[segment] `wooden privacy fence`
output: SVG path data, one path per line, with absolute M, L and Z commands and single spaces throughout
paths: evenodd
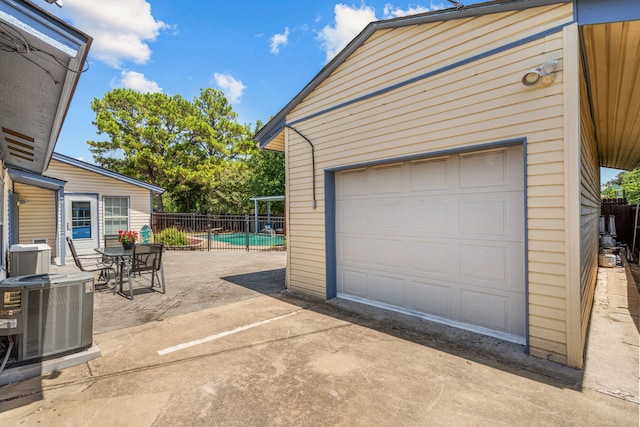
M 276 251 L 285 250 L 286 244 L 284 217 L 275 216 L 221 215 L 173 213 L 153 213 L 151 218 L 154 241 L 162 241 L 168 249 L 179 250 L 211 250 L 215 249 L 257 251 Z
M 640 248 L 640 230 L 636 227 L 640 224 L 636 224 L 636 215 L 637 205 L 629 205 L 624 197 L 615 199 L 603 199 L 601 206 L 601 214 L 604 218 L 605 232 L 610 232 L 609 225 L 610 217 L 613 216 L 614 220 L 616 234 L 615 239 L 618 243 L 626 244 L 630 250 L 635 250 L 633 255 L 637 259 L 638 252 Z M 640 223 L 640 214 L 638 217 L 638 223 Z

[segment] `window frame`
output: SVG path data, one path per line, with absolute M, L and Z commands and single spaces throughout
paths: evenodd
M 103 216 L 102 221 L 103 231 L 103 235 L 117 235 L 120 229 L 125 230 L 129 230 L 131 222 L 131 200 L 130 196 L 104 195 L 102 202 L 102 212 Z M 122 215 L 108 215 L 107 209 L 109 207 L 113 208 L 113 204 L 108 206 L 107 201 L 112 199 L 126 200 L 126 216 Z M 107 223 L 110 220 L 117 219 L 121 222 L 122 218 L 126 218 L 126 227 L 122 228 L 122 223 L 116 231 L 115 229 L 115 233 L 109 233 Z M 122 209 L 121 204 L 117 208 Z

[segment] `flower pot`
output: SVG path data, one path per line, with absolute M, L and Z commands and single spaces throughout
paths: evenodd
M 134 245 L 134 242 L 122 242 L 123 249 L 128 250 L 129 250 L 133 249 Z

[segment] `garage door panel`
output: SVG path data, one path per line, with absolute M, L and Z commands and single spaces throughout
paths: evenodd
M 465 285 L 472 285 L 482 288 L 490 289 L 494 292 L 500 291 L 522 293 L 523 289 L 524 268 L 519 259 L 524 251 L 524 246 L 520 243 L 511 243 L 499 245 L 463 244 L 459 245 L 459 255 L 457 264 L 459 273 L 458 282 Z
M 371 192 L 374 194 L 388 194 L 401 193 L 404 191 L 404 187 L 402 179 L 402 170 L 403 172 L 402 164 L 395 164 L 393 165 L 389 165 L 377 167 L 373 167 L 370 171 L 370 180 L 372 184 Z
M 520 146 L 361 169 L 353 173 L 336 173 L 336 243 L 338 294 L 368 299 L 372 304 L 380 303 L 453 321 L 457 325 L 464 324 L 482 331 L 495 331 L 501 336 L 524 337 L 526 329 L 524 227 L 524 176 L 522 150 Z
M 362 196 L 367 194 L 367 174 L 366 169 L 358 169 L 343 173 L 341 176 L 340 184 L 336 189 L 336 193 L 338 197 L 345 197 Z
M 367 299 L 370 299 L 369 293 L 368 274 L 364 271 L 355 270 L 346 268 L 338 268 L 338 275 L 337 279 L 339 292 Z
M 411 179 L 410 192 L 438 191 L 442 192 L 448 190 L 450 186 L 448 177 L 450 168 L 449 165 L 450 157 L 416 161 L 411 162 L 410 171 L 410 181 Z
M 521 241 L 524 227 L 523 193 L 509 192 L 490 197 L 461 198 L 458 203 L 459 209 L 459 224 L 457 228 L 462 238 L 480 238 L 496 240 L 502 240 Z
M 446 318 L 451 318 L 451 286 L 432 284 L 413 280 L 412 284 L 414 289 L 411 308 L 417 311 L 423 312 Z
M 363 219 L 366 217 L 367 209 L 367 205 L 366 201 L 349 201 L 341 204 L 338 208 L 339 210 L 337 218 L 337 227 L 342 230 L 348 230 L 351 232 L 366 232 L 366 225 Z
M 460 222 L 459 229 L 461 234 L 472 234 L 495 235 L 506 236 L 509 232 L 507 220 L 505 220 L 508 214 L 508 201 L 504 200 L 462 200 L 460 203 Z
M 368 239 L 366 237 L 349 235 L 343 235 L 337 238 L 336 253 L 337 257 L 342 260 L 345 265 L 354 265 L 367 266 L 367 243 Z
M 496 247 L 489 245 L 470 245 L 462 244 L 460 247 L 460 255 L 459 259 L 460 271 L 461 276 L 470 279 L 478 279 L 482 281 L 500 282 L 505 283 L 509 277 L 509 259 L 508 248 L 502 247 Z
M 471 323 L 479 326 L 501 331 L 508 332 L 509 318 L 509 301 L 507 297 L 500 295 L 494 295 L 467 289 L 462 289 L 460 293 L 461 299 L 461 320 L 466 323 Z
M 372 231 L 371 228 L 374 227 L 376 233 L 400 233 L 404 225 L 401 220 L 402 216 L 403 206 L 402 200 L 398 199 L 375 199 L 368 202 L 367 209 L 367 214 L 360 219 L 365 223 L 368 231 Z
M 506 150 L 460 155 L 459 180 L 459 184 L 460 188 L 497 187 L 505 187 L 509 185 L 508 160 Z
M 435 201 L 423 198 L 410 201 L 410 219 L 411 229 L 416 232 L 433 233 L 448 234 L 452 232 L 451 221 L 451 213 L 450 204 L 445 201 Z
M 434 277 L 443 276 L 447 276 L 450 274 L 449 265 L 454 253 L 450 242 L 443 240 L 438 241 L 411 241 L 407 243 L 408 249 L 408 273 L 416 276 L 423 275 Z
M 375 238 L 370 240 L 373 252 L 373 261 L 379 268 L 385 271 L 391 271 L 401 273 L 404 271 L 405 257 L 405 242 L 400 239 L 383 239 Z
M 406 306 L 405 278 L 400 275 L 396 276 L 377 274 L 373 274 L 372 279 L 375 291 L 375 300 L 383 303 L 398 306 Z

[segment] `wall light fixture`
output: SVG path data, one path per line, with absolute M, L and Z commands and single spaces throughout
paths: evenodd
M 522 84 L 526 86 L 532 86 L 536 84 L 541 81 L 545 85 L 549 85 L 554 81 L 555 77 L 555 71 L 558 64 L 558 60 L 551 60 L 529 71 L 523 76 L 522 80 Z

